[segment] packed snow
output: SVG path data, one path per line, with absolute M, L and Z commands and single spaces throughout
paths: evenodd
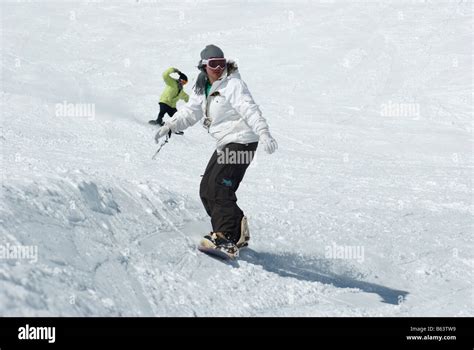
M 472 97 L 472 2 L 387 1 L 371 2 L 337 1 L 188 1 L 97 1 L 56 2 L 5 1 L 1 3 L 2 108 L 2 198 L 0 205 L 0 316 L 473 316 Z M 199 199 L 199 179 L 216 144 L 199 124 L 170 139 L 154 160 L 150 159 L 158 147 L 152 140 L 157 129 L 146 122 L 158 113 L 158 99 L 163 88 L 162 71 L 173 65 L 195 79 L 200 50 L 210 43 L 220 46 L 228 58 L 235 59 L 280 148 L 271 156 L 259 150 L 238 191 L 239 204 L 249 218 L 251 243 L 236 262 L 221 262 L 197 251 L 196 244 L 212 227 Z M 190 94 L 193 82 L 184 87 Z

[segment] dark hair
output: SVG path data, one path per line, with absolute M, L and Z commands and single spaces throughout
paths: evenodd
M 203 65 L 201 59 L 196 67 L 200 70 L 200 72 L 196 80 L 196 82 L 194 86 L 194 90 L 197 95 L 201 95 L 204 94 L 205 90 L 206 84 L 208 81 L 208 77 L 205 69 L 205 65 Z
M 196 80 L 196 82 L 194 86 L 194 90 L 197 95 L 201 95 L 205 93 L 205 90 L 206 84 L 209 80 L 206 71 L 205 65 L 202 64 L 202 60 L 200 60 L 197 66 L 197 67 L 200 71 L 200 72 Z M 237 64 L 233 61 L 227 61 L 226 67 L 227 69 L 227 73 L 230 74 L 237 70 L 238 68 Z

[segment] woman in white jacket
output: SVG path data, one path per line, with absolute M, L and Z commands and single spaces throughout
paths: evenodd
M 157 142 L 170 131 L 176 132 L 182 131 L 202 119 L 204 126 L 217 142 L 216 149 L 207 166 L 200 185 L 200 196 L 204 206 L 211 219 L 213 231 L 201 240 L 201 246 L 218 249 L 233 257 L 238 256 L 238 250 L 247 245 L 250 237 L 246 218 L 237 204 L 236 191 L 260 141 L 266 152 L 272 154 L 277 148 L 277 144 L 270 134 L 268 126 L 246 85 L 241 79 L 234 62 L 226 60 L 221 49 L 213 45 L 208 45 L 201 53 L 201 59 L 198 66 L 200 70 L 193 93 L 188 103 L 177 112 L 158 132 L 155 138 Z

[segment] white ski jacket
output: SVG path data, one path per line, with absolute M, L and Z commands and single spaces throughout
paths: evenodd
M 269 128 L 258 106 L 254 101 L 244 81 L 240 79 L 240 75 L 237 70 L 229 74 L 226 69 L 218 80 L 213 83 L 210 90 L 207 99 L 205 95 L 197 95 L 194 91 L 187 104 L 179 109 L 167 124 L 172 131 L 181 131 L 195 124 L 203 118 L 203 125 L 208 125 L 208 132 L 217 140 L 216 149 L 221 152 L 224 146 L 230 143 L 246 143 L 257 142 L 263 133 L 269 133 Z

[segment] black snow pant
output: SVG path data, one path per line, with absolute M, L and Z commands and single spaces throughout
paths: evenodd
M 160 125 L 164 124 L 163 123 L 163 117 L 164 117 L 166 113 L 171 117 L 177 112 L 177 109 L 170 106 L 164 103 L 161 102 L 159 103 L 160 109 L 157 119 L 157 123 Z
M 225 146 L 223 156 L 219 156 L 216 150 L 210 159 L 200 184 L 200 196 L 206 211 L 211 218 L 212 227 L 214 232 L 222 232 L 236 243 L 240 237 L 240 229 L 241 221 L 244 215 L 242 211 L 237 204 L 236 192 L 254 155 L 257 148 L 258 142 L 246 144 L 231 143 Z M 234 162 L 231 157 L 224 156 L 233 154 L 239 154 L 239 157 L 234 157 Z

